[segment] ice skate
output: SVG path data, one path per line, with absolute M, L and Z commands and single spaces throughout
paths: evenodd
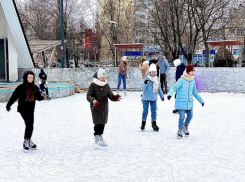
M 127 96 L 127 93 L 125 89 L 124 91 L 124 95 Z
M 117 90 L 117 94 L 119 94 L 119 90 Z
M 139 128 L 143 131 L 145 129 L 146 121 L 142 121 L 142 126 Z
M 173 111 L 174 114 L 178 114 L 178 109 L 176 109 L 174 110 Z
M 99 145 L 102 146 L 108 146 L 104 139 L 103 138 L 102 134 L 101 136 L 100 134 L 100 138 Z
M 189 135 L 188 126 L 189 125 L 184 125 L 184 129 L 183 127 L 184 131 L 184 133 L 187 137 Z
M 30 146 L 29 145 L 29 140 L 27 139 L 25 139 L 23 143 L 23 148 L 24 152 L 28 151 Z
M 180 139 L 183 137 L 182 132 L 183 131 L 179 129 L 177 133 L 177 138 Z
M 154 131 L 159 131 L 159 127 L 156 125 L 156 121 L 152 121 L 152 127 Z
M 29 141 L 29 149 L 31 149 L 36 150 L 37 148 L 36 144 L 33 143 L 31 139 Z
M 93 144 L 94 146 L 98 146 L 100 142 L 100 135 L 95 135 L 95 140 Z

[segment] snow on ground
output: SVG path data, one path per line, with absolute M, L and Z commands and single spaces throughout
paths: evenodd
M 38 150 L 24 153 L 22 149 L 24 126 L 24 122 L 21 117 L 16 111 L 16 102 L 12 107 L 11 113 L 6 112 L 5 107 L 6 103 L 0 103 L 0 119 L 1 123 L 0 132 L 0 182 L 54 182 L 58 181 L 81 182 L 95 182 L 99 181 L 106 182 L 129 182 L 133 181 L 142 182 L 245 182 L 245 95 L 228 93 L 200 93 L 206 103 L 203 108 L 195 99 L 194 108 L 194 116 L 189 128 L 190 134 L 189 138 L 177 139 L 176 137 L 178 122 L 178 114 L 173 114 L 174 99 L 162 101 L 158 100 L 158 118 L 157 123 L 160 128 L 159 132 L 154 132 L 151 127 L 149 116 L 145 132 L 140 131 L 142 108 L 140 100 L 140 92 L 128 92 L 128 96 L 123 98 L 121 102 L 109 102 L 109 121 L 105 128 L 104 138 L 109 146 L 95 150 L 92 146 L 93 140 L 93 127 L 89 105 L 86 99 L 86 94 L 77 94 L 70 97 L 48 101 L 38 102 L 36 106 L 33 141 L 37 144 Z

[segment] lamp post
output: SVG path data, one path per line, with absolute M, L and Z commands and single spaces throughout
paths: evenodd
M 114 21 L 108 21 L 113 24 L 117 24 L 122 26 L 124 31 L 124 40 L 123 38 L 124 42 L 125 43 L 126 43 L 125 38 L 125 26 L 121 24 Z
M 64 59 L 65 61 L 64 52 L 64 20 L 63 5 L 63 0 L 60 0 L 61 6 L 61 68 L 64 68 Z
M 239 58 L 239 64 L 241 68 L 242 66 L 243 55 L 244 45 L 244 17 L 243 15 L 243 20 L 242 33 L 242 42 L 243 40 L 242 48 L 240 52 L 241 52 L 241 54 Z M 245 9 L 244 5 L 241 4 L 239 5 Z

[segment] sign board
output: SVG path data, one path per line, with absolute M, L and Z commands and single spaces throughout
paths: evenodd
M 85 48 L 88 49 L 92 49 L 93 47 L 93 43 L 92 45 L 93 42 L 92 29 L 85 29 Z

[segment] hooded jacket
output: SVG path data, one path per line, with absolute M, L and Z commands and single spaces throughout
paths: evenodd
M 166 56 L 158 56 L 158 61 L 160 70 L 160 74 L 168 73 L 170 69 L 169 63 L 168 62 L 166 58 L 164 57 Z
M 34 91 L 33 89 L 34 97 L 34 101 L 32 102 L 27 101 L 26 86 L 26 84 L 31 84 L 27 82 L 27 77 L 29 73 L 33 74 L 33 72 L 29 71 L 28 71 L 24 73 L 23 79 L 23 83 L 18 86 L 17 87 L 14 91 L 6 106 L 6 108 L 10 108 L 14 102 L 18 99 L 18 104 L 17 111 L 20 112 L 34 112 L 35 108 L 35 104 L 36 100 L 40 101 L 44 99 L 42 95 L 40 94 L 38 86 L 37 86 L 34 84 Z M 32 83 L 34 83 L 35 75 L 33 81 Z
M 96 84 L 97 83 L 92 82 L 89 87 L 89 89 L 87 93 L 87 99 L 89 103 L 90 101 L 90 105 L 93 121 L 94 124 L 106 124 L 108 120 L 108 110 L 109 112 L 108 105 L 108 98 L 113 101 L 114 101 L 113 97 L 114 95 L 112 92 L 108 83 L 104 84 L 104 86 Z M 99 104 L 97 108 L 93 108 L 93 101 L 96 100 L 100 103 Z M 94 79 L 98 79 L 97 75 L 97 71 L 93 76 Z
M 149 68 L 149 61 L 145 60 L 147 61 L 144 61 L 141 65 L 140 63 L 139 68 L 142 74 L 142 79 L 144 79 L 146 75 L 146 73 Z
M 189 110 L 193 109 L 193 95 L 201 104 L 205 102 L 203 100 L 198 93 L 196 88 L 196 84 L 194 78 L 196 77 L 192 76 L 191 76 L 186 73 L 184 73 L 181 77 L 171 88 L 168 94 L 168 95 L 172 96 L 176 90 L 178 94 L 177 94 L 175 102 L 175 107 L 176 109 L 185 110 Z

